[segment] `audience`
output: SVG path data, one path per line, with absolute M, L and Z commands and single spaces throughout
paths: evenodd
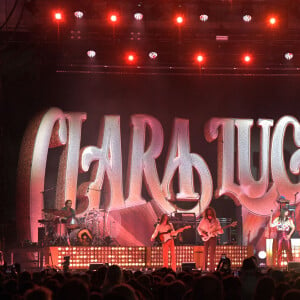
M 97 270 L 84 272 L 64 272 L 52 269 L 31 273 L 27 272 L 11 273 L 0 272 L 0 299 L 7 300 L 112 300 L 203 300 L 207 299 L 222 300 L 269 300 L 300 300 L 300 274 L 293 272 L 285 272 L 270 269 L 266 275 L 262 275 L 254 258 L 250 257 L 244 260 L 238 276 L 219 272 L 203 274 L 199 271 L 187 272 L 183 271 L 176 273 L 169 269 L 164 268 L 151 271 L 142 271 L 122 270 L 118 265 L 103 266 Z

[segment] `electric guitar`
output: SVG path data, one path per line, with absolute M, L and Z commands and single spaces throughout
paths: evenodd
M 216 229 L 210 232 L 201 232 L 201 236 L 203 241 L 205 242 L 209 240 L 212 237 L 218 236 L 217 231 L 221 230 L 219 228 L 217 228 L 219 229 Z M 221 228 L 224 229 L 225 229 L 229 227 L 235 227 L 237 225 L 237 221 L 235 221 L 230 224 L 223 227 Z
M 163 243 L 164 243 L 173 238 L 174 238 L 180 233 L 187 229 L 191 228 L 191 226 L 189 225 L 180 228 L 174 231 L 172 230 L 171 229 L 165 232 L 162 232 L 158 234 L 159 240 Z

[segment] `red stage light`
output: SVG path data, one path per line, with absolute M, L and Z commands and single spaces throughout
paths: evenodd
M 204 61 L 204 56 L 201 54 L 197 54 L 196 57 L 196 61 L 199 63 L 203 63 Z
M 111 14 L 109 18 L 110 21 L 114 23 L 117 22 L 118 18 L 116 14 Z
M 277 22 L 277 18 L 273 16 L 274 17 L 270 17 L 268 21 L 271 26 L 274 26 Z
M 251 55 L 247 54 L 243 56 L 243 61 L 246 63 L 250 63 L 252 59 Z
M 182 24 L 184 20 L 183 16 L 179 15 L 176 17 L 176 20 L 177 24 Z
M 134 63 L 136 60 L 136 55 L 133 53 L 128 53 L 126 57 L 127 58 L 127 62 L 130 63 Z
M 63 16 L 61 12 L 57 11 L 55 12 L 54 13 L 54 19 L 57 21 L 62 21 Z

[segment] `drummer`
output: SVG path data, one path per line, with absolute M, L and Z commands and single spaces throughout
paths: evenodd
M 60 210 L 65 211 L 66 211 L 68 216 L 67 218 L 74 217 L 75 217 L 75 213 L 76 214 L 74 209 L 72 207 L 72 200 L 66 200 L 65 202 L 65 206 Z

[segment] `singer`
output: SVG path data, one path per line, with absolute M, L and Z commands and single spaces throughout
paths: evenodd
M 277 241 L 278 245 L 277 256 L 277 263 L 278 267 L 281 267 L 282 255 L 283 249 L 285 248 L 287 255 L 288 262 L 293 260 L 292 254 L 291 241 L 291 237 L 295 230 L 295 226 L 293 222 L 292 218 L 289 217 L 289 212 L 287 208 L 284 207 L 280 209 L 280 213 L 279 217 L 275 218 L 273 222 L 272 221 L 272 216 L 271 214 L 270 223 L 270 227 L 276 227 L 277 229 Z

